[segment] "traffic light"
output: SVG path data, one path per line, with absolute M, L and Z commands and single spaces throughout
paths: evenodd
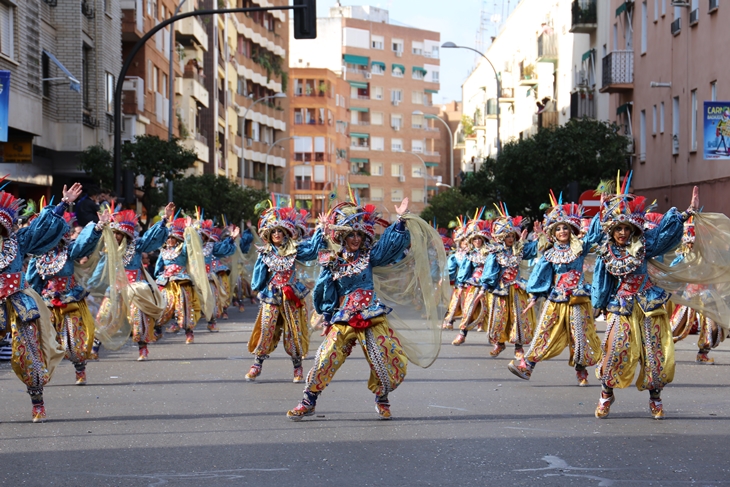
M 304 8 L 294 9 L 294 39 L 315 39 L 317 36 L 317 23 L 316 0 L 293 0 L 293 6 L 304 6 Z

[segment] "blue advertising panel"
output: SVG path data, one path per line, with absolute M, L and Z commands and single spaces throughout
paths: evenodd
M 9 110 L 10 76 L 11 72 L 6 70 L 0 70 L 0 142 L 8 142 L 8 124 Z
M 730 102 L 724 101 L 705 101 L 704 106 L 703 119 L 704 123 L 703 138 L 703 145 L 704 159 L 709 160 L 730 160 Z

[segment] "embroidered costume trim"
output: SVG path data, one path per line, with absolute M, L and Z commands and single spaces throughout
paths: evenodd
M 9 238 L 3 240 L 2 248 L 2 252 L 0 252 L 0 271 L 4 270 L 4 269 L 14 261 L 17 255 L 18 249 L 18 245 L 16 237 L 14 235 Z
M 363 252 L 354 260 L 349 262 L 342 259 L 339 259 L 332 267 L 333 280 L 338 280 L 344 277 L 352 276 L 360 273 L 364 271 L 368 268 L 370 261 L 370 252 Z
M 558 243 L 546 251 L 545 250 L 544 256 L 547 261 L 553 264 L 569 264 L 578 258 L 578 255 L 574 254 L 571 248 L 570 244 L 564 244 Z
M 181 242 L 180 244 L 174 247 L 169 247 L 165 246 L 160 250 L 160 254 L 164 260 L 168 261 L 172 261 L 176 259 L 180 255 L 182 251 L 183 245 Z
M 123 256 L 123 263 L 125 267 L 129 265 L 134 257 L 136 252 L 136 245 L 135 241 L 132 241 L 127 244 L 127 247 Z
M 68 249 L 64 244 L 63 246 L 57 247 L 42 255 L 36 257 L 36 268 L 40 276 L 45 279 L 56 274 L 62 270 L 68 259 Z
M 635 257 L 628 252 L 627 247 L 623 247 L 610 243 L 606 243 L 598 250 L 598 254 L 602 257 L 609 273 L 616 276 L 623 276 L 632 273 L 641 266 L 645 259 L 646 250 L 644 238 L 641 236 L 642 244 Z

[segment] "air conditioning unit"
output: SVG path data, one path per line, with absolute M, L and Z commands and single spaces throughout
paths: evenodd
M 395 51 L 396 58 L 397 57 L 402 57 L 403 55 L 403 51 Z
M 679 141 L 678 137 L 675 133 L 672 137 L 672 154 L 674 155 L 678 155 L 679 153 Z
M 629 154 L 634 154 L 634 143 L 632 139 L 627 145 L 627 149 L 626 149 Z
M 364 74 L 365 79 L 371 79 L 372 75 L 370 74 L 372 73 L 366 72 Z
M 406 180 L 405 175 L 400 175 L 399 178 L 399 182 L 404 183 L 405 183 Z
M 399 106 L 400 100 L 393 100 L 392 102 L 393 106 Z

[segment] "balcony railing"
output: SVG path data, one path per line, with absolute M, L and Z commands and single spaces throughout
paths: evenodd
M 575 33 L 590 33 L 597 29 L 597 0 L 573 0 L 571 10 L 572 16 L 572 20 L 570 32 Z
M 571 94 L 570 113 L 571 119 L 576 118 L 586 118 L 595 119 L 595 96 L 593 92 L 578 91 Z
M 558 59 L 558 48 L 557 35 L 553 32 L 548 33 L 544 32 L 538 37 L 537 44 L 538 61 L 553 61 Z
M 633 57 L 633 51 L 627 51 L 614 51 L 605 56 L 602 61 L 602 86 L 600 90 L 602 92 L 614 93 L 633 89 L 633 70 L 634 66 Z

